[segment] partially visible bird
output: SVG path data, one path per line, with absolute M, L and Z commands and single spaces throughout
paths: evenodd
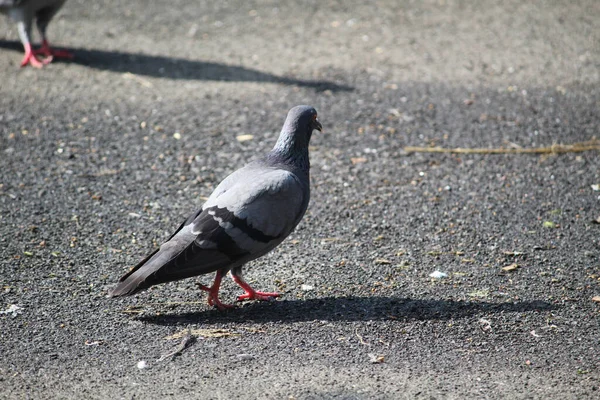
M 0 0 L 0 12 L 6 14 L 17 23 L 20 39 L 24 47 L 25 53 L 24 57 L 21 63 L 21 67 L 25 66 L 29 64 L 36 68 L 40 68 L 52 61 L 53 57 L 62 58 L 74 58 L 70 52 L 63 50 L 56 50 L 51 48 L 47 39 L 46 32 L 47 26 L 54 16 L 64 4 L 66 0 Z M 34 19 L 35 19 L 42 41 L 41 49 L 33 50 L 31 43 L 31 30 Z M 37 55 L 42 55 L 45 57 L 38 60 Z
M 132 295 L 153 285 L 216 272 L 212 286 L 199 285 L 200 289 L 208 292 L 208 304 L 221 310 L 234 306 L 223 304 L 219 298 L 219 290 L 222 278 L 230 271 L 234 281 L 246 291 L 237 300 L 271 300 L 280 294 L 255 291 L 242 277 L 242 265 L 269 252 L 283 241 L 299 223 L 307 208 L 310 196 L 309 179 L 309 142 L 314 129 L 322 130 L 316 110 L 309 106 L 296 106 L 289 111 L 277 142 L 272 150 L 265 156 L 232 173 L 219 184 L 200 210 L 193 213 L 162 246 L 147 257 L 120 279 L 119 283 L 110 293 L 111 297 Z

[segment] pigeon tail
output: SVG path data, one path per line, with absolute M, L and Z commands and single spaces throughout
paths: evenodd
M 150 287 L 158 284 L 170 282 L 192 277 L 205 273 L 209 273 L 219 269 L 223 266 L 223 259 L 222 254 L 217 251 L 203 250 L 201 254 L 201 261 L 188 263 L 183 262 L 180 257 L 184 260 L 195 258 L 199 253 L 194 254 L 197 250 L 193 247 L 186 248 L 182 251 L 176 248 L 174 250 L 168 243 L 153 253 L 135 267 L 129 272 L 121 278 L 119 284 L 110 292 L 109 297 L 117 297 L 133 295 Z

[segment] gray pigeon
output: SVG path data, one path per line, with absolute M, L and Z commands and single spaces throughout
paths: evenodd
M 66 0 L 0 0 L 0 12 L 6 14 L 17 23 L 19 35 L 25 51 L 24 57 L 21 63 L 21 67 L 25 66 L 29 64 L 36 68 L 40 68 L 52 61 L 53 57 L 62 58 L 73 58 L 73 56 L 69 51 L 51 49 L 46 36 L 46 30 L 49 23 L 54 16 L 64 4 Z M 34 19 L 35 19 L 42 41 L 42 45 L 40 49 L 34 50 L 31 45 L 31 30 Z M 44 55 L 43 59 L 38 59 L 36 55 Z
M 230 271 L 234 281 L 246 291 L 237 300 L 271 300 L 280 294 L 255 291 L 242 277 L 242 268 L 244 264 L 265 254 L 281 243 L 292 231 L 300 221 L 308 206 L 310 194 L 309 183 L 309 142 L 314 129 L 322 130 L 316 110 L 308 106 L 296 106 L 289 111 L 278 140 L 273 149 L 264 157 L 252 162 L 228 176 L 219 184 L 200 210 L 194 212 L 162 246 L 147 257 L 120 279 L 119 284 L 110 292 L 111 297 L 132 295 L 153 285 L 216 272 L 212 286 L 198 285 L 201 289 L 208 292 L 208 304 L 221 310 L 232 307 L 221 302 L 218 295 L 222 278 Z

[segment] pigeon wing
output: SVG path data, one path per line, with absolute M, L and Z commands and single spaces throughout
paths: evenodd
M 285 170 L 249 167 L 236 172 L 224 180 L 207 201 L 200 212 L 194 214 L 184 222 L 171 238 L 121 279 L 119 285 L 112 291 L 111 297 L 134 294 L 153 285 L 209 273 L 221 269 L 230 268 L 237 263 L 243 263 L 258 257 L 269 251 L 282 241 L 292 230 L 300 220 L 306 208 L 306 190 L 295 175 Z

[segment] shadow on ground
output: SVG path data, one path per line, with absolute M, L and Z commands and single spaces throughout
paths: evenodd
M 498 303 L 444 300 L 420 300 L 392 297 L 327 297 L 318 299 L 250 303 L 246 306 L 224 312 L 214 310 L 178 313 L 174 312 L 165 313 L 160 310 L 160 315 L 144 316 L 137 317 L 140 321 L 161 325 L 184 325 L 200 322 L 204 324 L 230 322 L 268 322 L 272 321 L 287 322 L 310 321 L 314 320 L 341 321 L 398 320 L 402 321 L 423 320 L 439 320 L 458 319 L 481 314 L 491 314 L 511 312 L 553 311 L 557 306 L 543 301 L 527 301 L 511 303 Z
M 317 81 L 297 79 L 279 76 L 244 67 L 211 62 L 198 61 L 171 57 L 147 55 L 139 53 L 133 53 L 75 48 L 64 48 L 74 53 L 75 59 L 66 61 L 56 60 L 60 62 L 65 62 L 77 64 L 100 70 L 105 70 L 123 73 L 129 73 L 142 76 L 164 78 L 180 80 L 201 80 L 241 82 L 259 82 L 274 83 L 312 88 L 318 91 L 352 91 L 352 87 L 337 84 L 330 81 Z M 0 49 L 22 51 L 22 45 L 16 41 L 6 41 L 0 40 Z

